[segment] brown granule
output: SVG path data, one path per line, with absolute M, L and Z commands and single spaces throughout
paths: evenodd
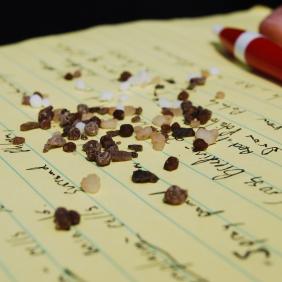
M 185 202 L 188 196 L 187 190 L 181 189 L 179 186 L 173 185 L 169 187 L 166 192 L 165 192 L 163 201 L 168 204 L 173 205 L 179 205 Z

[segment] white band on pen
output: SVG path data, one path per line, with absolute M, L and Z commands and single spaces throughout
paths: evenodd
M 237 39 L 234 46 L 234 55 L 240 60 L 245 63 L 246 63 L 245 56 L 245 51 L 248 46 L 250 42 L 257 38 L 262 37 L 264 37 L 260 34 L 255 32 L 245 32 L 241 34 Z

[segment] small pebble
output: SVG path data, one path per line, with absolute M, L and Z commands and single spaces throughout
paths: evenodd
M 25 143 L 25 139 L 26 138 L 17 136 L 15 137 L 11 140 L 11 141 L 13 145 L 20 145 L 24 143 Z
M 166 140 L 165 136 L 161 133 L 157 132 L 153 132 L 151 135 L 151 140 L 153 149 L 157 151 L 162 151 L 164 148 Z
M 173 185 L 169 187 L 166 192 L 165 192 L 163 201 L 168 204 L 173 205 L 178 205 L 183 204 L 186 200 L 188 196 L 187 190 L 181 189 L 179 186 Z
M 151 126 L 149 126 L 142 128 L 141 126 L 141 129 L 137 131 L 135 131 L 136 133 L 136 139 L 139 140 L 145 140 L 149 139 L 152 133 L 152 129 Z
M 124 71 L 120 74 L 120 78 L 119 76 L 118 81 L 123 82 L 127 81 L 132 75 L 129 71 Z
M 78 140 L 80 138 L 81 134 L 80 130 L 78 128 L 74 127 L 73 127 L 69 130 L 68 135 L 68 139 L 71 140 Z
M 20 125 L 20 131 L 28 131 L 30 130 L 39 128 L 39 123 L 37 122 L 27 122 Z
M 30 105 L 30 96 L 26 95 L 23 95 L 22 100 L 22 105 Z
M 170 115 L 158 115 L 154 117 L 152 121 L 153 124 L 159 127 L 160 127 L 164 124 L 170 124 L 172 122 L 172 118 L 174 118 Z
M 82 74 L 80 70 L 76 70 L 75 72 L 74 70 L 73 77 L 76 78 L 81 77 Z
M 63 146 L 66 142 L 64 138 L 62 137 L 60 132 L 55 132 L 52 136 L 52 137 L 48 139 L 46 144 L 44 146 L 43 153 L 47 152 L 51 149 L 56 148 L 63 147 Z
M 78 130 L 79 128 L 80 134 L 83 134 L 85 129 L 85 125 L 86 127 L 85 123 L 80 121 L 81 122 L 77 122 L 75 125 L 75 126 Z
M 98 175 L 94 174 L 89 174 L 89 175 L 83 178 L 80 184 L 83 191 L 87 192 L 88 193 L 97 193 L 100 189 L 100 179 Z
M 114 146 L 116 145 L 115 141 L 112 139 L 113 138 L 107 135 L 105 135 L 101 137 L 100 140 L 101 145 L 104 149 L 108 149 L 109 147 Z
M 64 79 L 67 80 L 72 80 L 73 79 L 73 75 L 71 73 L 67 73 L 64 75 Z
M 54 221 L 56 225 L 56 229 L 61 230 L 70 230 L 71 225 L 71 221 L 68 215 L 68 213 L 67 209 L 63 208 L 64 207 L 60 207 L 56 209 L 54 216 Z
M 224 99 L 225 97 L 225 93 L 222 91 L 218 91 L 215 96 L 216 99 Z
M 84 149 L 82 150 L 86 152 L 89 151 L 93 151 L 100 152 L 102 147 L 100 143 L 96 140 L 90 140 L 84 144 L 83 145 L 82 149 Z
M 135 115 L 141 115 L 143 111 L 143 108 L 141 107 L 137 107 L 135 110 Z
M 157 176 L 149 171 L 146 171 L 139 169 L 135 171 L 134 171 L 131 178 L 134 183 L 155 183 L 160 179 Z
M 188 92 L 184 90 L 185 91 L 183 91 L 179 93 L 177 99 L 178 97 L 178 100 L 182 101 L 186 101 L 189 97 L 189 96 Z
M 123 120 L 125 115 L 123 110 L 119 109 L 116 109 L 113 113 L 113 117 L 118 120 Z
M 29 101 L 30 105 L 34 108 L 38 108 L 42 106 L 42 99 L 39 95 L 35 94 L 33 94 L 32 96 L 31 94 Z
M 186 137 L 191 137 L 195 135 L 195 133 L 193 129 L 191 128 L 186 128 L 178 127 L 180 128 L 176 128 L 172 129 L 172 136 L 177 139 L 182 139 Z
M 98 133 L 99 128 L 96 122 L 92 121 L 91 121 L 87 123 L 84 128 L 85 134 L 89 136 L 96 136 Z
M 132 150 L 136 152 L 140 152 L 143 151 L 143 146 L 138 144 L 130 144 L 129 146 L 128 144 L 128 149 Z
M 132 152 L 123 151 L 115 150 L 112 152 L 111 153 L 112 161 L 115 162 L 120 162 L 132 160 Z
M 71 225 L 78 225 L 80 222 L 80 215 L 77 211 L 73 210 L 69 210 L 68 213 L 68 217 L 70 221 Z
M 132 136 L 132 135 L 134 131 L 133 126 L 130 124 L 122 124 L 120 127 L 119 131 L 119 135 L 122 137 L 128 137 Z
M 124 108 L 124 112 L 125 116 L 133 116 L 134 115 L 136 110 L 135 107 L 131 106 L 125 106 Z
M 172 156 L 170 157 L 165 161 L 164 166 L 163 168 L 168 171 L 172 171 L 177 169 L 179 164 L 179 162 L 178 158 Z
M 141 121 L 141 117 L 137 115 L 137 116 L 132 117 L 131 122 L 133 123 L 137 123 Z
M 46 119 L 47 120 L 43 120 L 39 123 L 39 127 L 44 130 L 50 129 L 51 127 L 51 121 Z
M 204 128 L 200 128 L 196 131 L 195 136 L 195 138 L 198 139 L 202 139 L 209 145 L 210 145 L 216 142 L 217 136 L 218 138 L 219 133 L 218 129 L 214 129 L 208 130 Z
M 74 152 L 76 149 L 76 144 L 72 142 L 68 142 L 64 144 L 63 147 L 63 151 L 66 152 Z
M 106 166 L 110 164 L 112 158 L 111 153 L 110 153 L 107 151 L 103 152 L 101 152 L 96 155 L 96 164 L 101 167 Z
M 118 123 L 116 119 L 110 119 L 106 120 L 102 120 L 100 126 L 101 128 L 106 129 L 116 129 Z
M 195 139 L 193 143 L 193 150 L 194 152 L 203 151 L 207 149 L 208 148 L 208 144 L 202 139 Z

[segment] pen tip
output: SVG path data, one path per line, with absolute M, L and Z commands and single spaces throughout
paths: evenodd
M 216 25 L 214 25 L 212 29 L 215 34 L 219 35 L 223 28 L 224 27 L 218 24 Z

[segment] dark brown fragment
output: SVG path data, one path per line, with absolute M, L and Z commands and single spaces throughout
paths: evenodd
M 111 153 L 110 153 L 107 151 L 103 152 L 101 152 L 96 155 L 96 163 L 97 165 L 102 167 L 105 166 L 109 165 L 111 161 Z
M 132 75 L 129 71 L 124 71 L 120 74 L 120 78 L 119 76 L 118 81 L 123 82 L 127 81 Z
M 167 124 L 163 124 L 162 126 L 161 124 L 161 132 L 164 134 L 166 134 L 170 132 L 171 130 L 171 126 Z
M 39 127 L 44 130 L 50 129 L 51 127 L 51 121 L 47 119 L 44 119 L 46 120 L 42 120 L 39 124 Z
M 93 136 L 97 135 L 99 128 L 98 124 L 94 121 L 89 121 L 91 122 L 87 122 L 84 128 L 85 134 L 89 136 Z
M 163 107 L 161 112 L 163 116 L 164 115 L 167 115 L 174 116 L 174 115 L 170 108 Z
M 179 93 L 177 99 L 178 97 L 178 100 L 182 101 L 186 101 L 189 97 L 189 96 L 188 92 L 184 90 L 185 91 L 182 91 Z
M 66 73 L 64 76 L 64 79 L 67 80 L 71 80 L 75 77 L 72 76 L 74 75 L 70 73 Z
M 101 146 L 106 149 L 107 149 L 112 146 L 117 144 L 115 142 L 112 138 L 113 137 L 107 136 L 109 135 L 105 135 L 101 137 L 100 140 Z
M 68 213 L 68 217 L 70 221 L 71 225 L 78 225 L 80 222 L 80 215 L 77 211 L 73 210 L 69 210 Z
M 140 115 L 139 117 L 138 115 L 133 117 L 132 116 L 131 121 L 132 123 L 136 123 L 141 121 Z
M 161 84 L 156 84 L 155 87 L 155 89 L 161 89 L 165 88 L 165 86 Z
M 143 111 L 143 108 L 141 107 L 137 107 L 135 110 L 135 115 L 141 115 Z
M 53 119 L 54 115 L 53 108 L 52 106 L 49 106 L 39 111 L 38 116 L 38 121 L 39 123 L 45 120 L 51 121 Z
M 171 84 L 175 84 L 175 80 L 173 79 L 166 79 L 166 83 L 167 82 Z
M 81 134 L 79 129 L 75 127 L 73 127 L 69 130 L 68 135 L 68 139 L 71 140 L 77 140 L 79 139 Z
M 182 139 L 182 138 L 195 136 L 195 133 L 193 129 L 191 128 L 185 128 L 179 127 L 181 128 L 176 128 L 172 130 L 172 136 L 177 139 Z
M 22 100 L 22 105 L 30 105 L 30 96 L 26 95 L 23 95 Z
M 90 140 L 84 144 L 83 145 L 83 151 L 87 152 L 88 151 L 93 151 L 100 152 L 102 147 L 101 148 L 101 144 L 96 140 Z
M 13 145 L 20 145 L 24 143 L 25 143 L 25 139 L 26 138 L 17 136 L 15 137 L 11 140 L 11 141 Z
M 100 107 L 98 111 L 99 114 L 102 115 L 108 114 L 109 110 L 109 108 L 107 107 Z
M 68 213 L 67 209 L 63 208 L 64 207 L 60 207 L 56 209 L 54 216 L 54 221 L 56 225 L 56 229 L 61 230 L 70 230 L 71 225 L 71 221 L 68 215 Z
M 173 205 L 179 205 L 185 202 L 188 196 L 187 190 L 182 189 L 179 187 L 175 185 L 173 185 L 169 187 L 166 192 L 165 192 L 163 201 L 168 204 Z
M 123 120 L 125 115 L 124 116 L 124 111 L 119 109 L 116 109 L 113 113 L 113 117 L 118 120 Z
M 139 169 L 135 171 L 134 171 L 131 178 L 134 183 L 155 183 L 160 179 L 157 176 L 149 171 L 146 171 Z
M 132 135 L 134 131 L 134 129 L 132 125 L 130 124 L 122 124 L 120 127 L 119 131 L 119 135 L 122 137 L 128 137 L 132 136 Z
M 91 118 L 88 122 L 92 122 L 91 121 L 95 122 L 98 126 L 99 128 L 101 124 L 101 119 L 99 117 L 95 116 Z
M 37 122 L 27 122 L 20 125 L 20 130 L 23 131 L 28 131 L 30 130 L 39 128 L 39 123 Z
M 193 143 L 193 151 L 195 152 L 199 151 L 203 151 L 207 149 L 208 148 L 208 144 L 202 139 L 198 138 L 199 139 L 195 139 Z
M 138 144 L 130 144 L 129 146 L 128 144 L 128 149 L 132 150 L 136 152 L 140 152 L 143 151 L 143 146 Z
M 131 152 L 132 159 L 133 158 L 137 158 L 138 157 L 138 153 L 134 151 L 135 152 Z
M 177 169 L 179 164 L 179 162 L 178 158 L 172 156 L 170 157 L 165 161 L 164 166 L 163 168 L 168 171 L 172 171 Z
M 68 142 L 64 144 L 63 147 L 63 151 L 66 152 L 74 152 L 76 149 L 76 144 L 72 142 Z
M 74 70 L 73 77 L 76 78 L 81 77 L 82 74 L 80 70 L 76 70 L 75 72 Z
M 132 152 L 122 151 L 117 150 L 112 152 L 111 151 L 112 161 L 115 162 L 120 162 L 132 160 Z

